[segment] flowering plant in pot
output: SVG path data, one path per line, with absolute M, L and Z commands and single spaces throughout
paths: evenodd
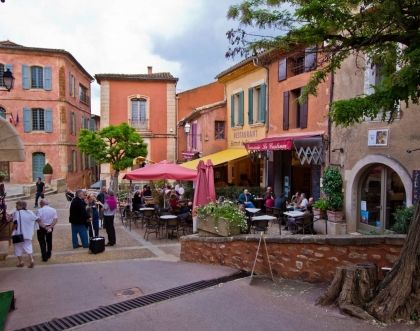
M 331 167 L 327 167 L 323 175 L 323 190 L 326 196 L 326 199 L 328 203 L 328 208 L 327 212 L 328 216 L 328 220 L 334 222 L 340 222 L 344 219 L 344 214 L 342 210 L 343 206 L 344 198 L 342 192 L 343 183 L 342 178 L 340 171 L 336 168 Z
M 219 236 L 230 236 L 239 234 L 247 229 L 247 218 L 244 211 L 235 203 L 227 200 L 218 204 L 213 202 L 203 206 L 201 206 L 196 209 L 199 222 L 198 226 L 199 232 L 203 235 L 213 234 Z
M 320 198 L 319 200 L 315 201 L 312 207 L 313 207 L 313 212 L 314 216 L 319 218 L 321 219 L 325 219 L 327 218 L 328 200 L 325 198 Z

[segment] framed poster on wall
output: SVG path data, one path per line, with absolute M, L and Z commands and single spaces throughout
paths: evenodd
M 389 130 L 390 129 L 380 129 L 376 130 L 368 130 L 368 146 L 388 146 Z

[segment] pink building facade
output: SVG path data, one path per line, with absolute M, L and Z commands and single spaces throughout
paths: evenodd
M 91 111 L 90 102 L 92 77 L 70 53 L 64 50 L 28 47 L 22 46 L 9 41 L 0 42 L 0 115 L 7 119 L 14 125 L 24 144 L 25 150 L 25 162 L 3 162 L 0 166 L 2 171 L 7 173 L 11 183 L 31 183 L 38 177 L 43 177 L 43 168 L 46 163 L 50 163 L 53 169 L 53 179 L 64 179 L 70 188 L 87 187 L 96 179 L 92 170 L 94 165 L 91 159 L 80 153 L 76 146 L 79 132 L 81 128 L 94 129 L 94 119 L 91 119 Z M 9 93 L 4 87 L 2 75 L 8 68 L 15 78 L 13 89 Z

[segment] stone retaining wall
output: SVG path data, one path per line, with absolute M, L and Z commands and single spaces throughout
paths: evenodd
M 405 235 L 379 236 L 333 236 L 313 235 L 309 236 L 299 235 L 281 236 L 266 237 L 268 252 L 274 276 L 291 279 L 298 279 L 311 282 L 326 282 L 332 280 L 338 266 L 350 265 L 361 263 L 373 262 L 380 267 L 391 267 L 398 257 L 405 240 Z M 233 237 L 199 237 L 195 235 L 181 237 L 181 260 L 191 262 L 225 265 L 243 270 L 251 271 L 259 240 L 259 235 L 245 235 Z M 256 266 L 256 273 L 270 275 L 264 248 L 262 244 Z

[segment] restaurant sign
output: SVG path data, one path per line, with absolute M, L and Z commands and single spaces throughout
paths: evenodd
M 286 139 L 284 140 L 280 140 L 269 142 L 263 142 L 265 141 L 258 142 L 246 143 L 246 149 L 249 151 L 260 152 L 258 151 L 277 150 L 291 150 L 292 148 L 292 140 L 290 139 Z

